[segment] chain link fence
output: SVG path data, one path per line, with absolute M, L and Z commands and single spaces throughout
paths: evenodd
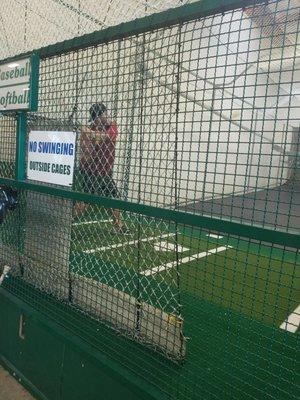
M 27 114 L 25 172 L 30 168 L 42 169 L 44 165 L 30 164 L 27 156 L 30 132 L 76 132 L 76 153 L 72 187 L 16 179 L 16 136 L 18 114 L 3 112 L 0 118 L 0 163 L 1 183 L 18 187 L 18 207 L 9 211 L 0 229 L 0 263 L 11 268 L 1 285 L 98 347 L 133 373 L 148 382 L 169 398 L 184 399 L 297 398 L 298 374 L 296 367 L 299 344 L 299 235 L 300 217 L 299 148 L 299 5 L 296 0 L 273 1 L 253 4 L 211 5 L 204 1 L 194 5 L 194 16 L 184 19 L 189 2 L 161 1 L 109 2 L 100 8 L 98 2 L 52 0 L 46 5 L 42 2 L 13 0 L 9 12 L 1 14 L 3 35 L 2 58 L 100 29 L 104 32 L 37 50 L 40 60 L 38 110 Z M 120 26 L 118 32 L 105 28 L 180 6 L 175 20 L 152 26 L 162 13 L 142 21 L 147 25 L 139 32 L 134 31 L 140 22 Z M 58 150 L 43 142 L 49 153 Z M 14 32 L 19 18 L 21 28 Z

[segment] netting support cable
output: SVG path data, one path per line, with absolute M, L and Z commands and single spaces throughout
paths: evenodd
M 139 168 L 138 195 L 138 200 L 139 205 L 142 201 L 141 195 L 142 191 L 142 179 L 143 153 L 143 146 L 144 124 L 144 93 L 145 77 L 144 73 L 145 65 L 145 33 L 142 37 L 142 42 L 140 46 L 140 51 L 141 56 L 139 64 L 139 83 L 140 87 L 139 92 L 140 93 L 139 100 L 139 109 L 140 113 L 139 118 L 139 127 L 140 131 L 138 134 L 140 135 L 139 140 Z M 142 268 L 141 264 L 143 255 L 142 256 L 143 245 L 142 241 L 138 240 L 137 266 L 138 274 L 137 273 L 136 304 L 136 333 L 138 337 L 140 335 L 141 325 L 141 311 L 142 313 L 141 304 L 142 299 L 141 296 L 141 274 Z M 138 214 L 138 239 L 140 239 L 142 235 L 142 230 L 143 216 L 140 214 Z
M 5 27 L 5 22 L 4 24 L 3 18 L 1 14 L 1 11 L 0 14 L 0 19 L 1 23 L 0 25 L 2 28 L 4 34 L 5 40 L 5 42 L 7 46 L 9 53 L 11 52 L 11 49 L 7 34 Z
M 81 10 L 81 7 L 77 8 L 63 0 L 51 0 L 54 2 L 80 16 L 96 24 L 101 26 L 105 26 L 102 21 Z
M 27 45 L 27 26 L 28 20 L 27 22 L 28 14 L 28 0 L 25 0 L 25 4 L 24 6 L 25 10 L 24 15 L 24 48 L 26 51 Z

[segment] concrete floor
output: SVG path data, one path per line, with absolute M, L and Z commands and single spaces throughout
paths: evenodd
M 9 374 L 9 373 L 0 366 L 0 400 L 36 400 Z
M 300 182 L 294 182 L 288 183 L 278 187 L 255 191 L 247 194 L 232 196 L 225 196 L 224 198 L 214 199 L 207 201 L 199 201 L 181 208 L 184 210 L 212 216 L 218 218 L 223 218 L 242 223 L 253 223 L 256 225 L 287 231 L 299 231 L 300 221 Z

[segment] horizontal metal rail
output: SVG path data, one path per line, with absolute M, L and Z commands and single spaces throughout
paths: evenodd
M 265 228 L 259 226 L 239 223 L 225 219 L 221 219 L 210 216 L 203 215 L 152 206 L 144 204 L 131 202 L 103 197 L 86 193 L 76 192 L 70 190 L 31 183 L 24 181 L 17 181 L 12 179 L 0 178 L 0 184 L 6 185 L 20 189 L 66 198 L 70 200 L 84 202 L 101 205 L 108 208 L 113 208 L 125 211 L 142 214 L 146 216 L 177 222 L 177 223 L 231 234 L 260 241 L 273 243 L 289 247 L 300 248 L 300 232 L 293 233 L 284 231 Z

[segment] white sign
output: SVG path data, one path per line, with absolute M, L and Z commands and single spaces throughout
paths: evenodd
M 48 183 L 66 186 L 71 186 L 73 182 L 73 178 L 75 154 L 76 132 L 46 131 L 32 131 L 29 133 L 28 148 L 27 179 Z
M 28 109 L 30 101 L 29 97 L 30 87 L 30 81 L 31 65 L 30 58 L 20 60 L 0 65 L 0 110 L 5 110 Z

